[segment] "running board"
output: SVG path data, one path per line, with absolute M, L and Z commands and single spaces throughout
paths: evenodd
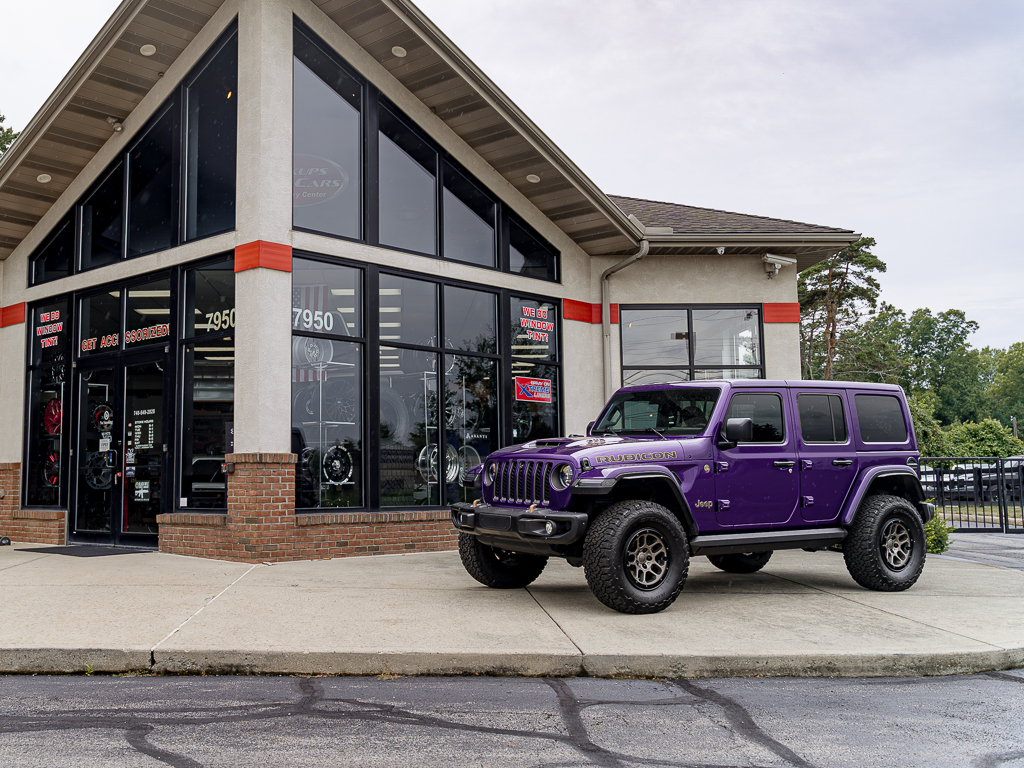
M 691 555 L 713 555 L 760 552 L 788 549 L 824 549 L 843 540 L 847 534 L 846 529 L 840 528 L 811 529 L 705 535 L 695 537 L 690 541 Z

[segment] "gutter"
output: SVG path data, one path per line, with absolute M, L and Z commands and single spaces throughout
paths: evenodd
M 640 261 L 649 253 L 650 242 L 646 237 L 640 240 L 638 251 L 604 271 L 601 277 L 602 320 L 603 342 L 604 382 L 604 394 L 606 402 L 610 398 L 613 390 L 612 377 L 611 350 L 611 333 L 609 279 L 612 275 Z

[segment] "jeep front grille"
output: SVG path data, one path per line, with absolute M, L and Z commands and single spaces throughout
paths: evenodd
M 550 499 L 549 491 L 550 487 L 549 482 L 553 466 L 551 462 L 524 460 L 498 461 L 493 492 L 495 502 L 524 505 L 537 504 L 547 504 Z

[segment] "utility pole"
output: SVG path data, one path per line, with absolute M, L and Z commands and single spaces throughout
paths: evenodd
M 1017 417 L 1015 416 L 1011 416 L 1012 432 L 1014 438 L 1018 438 L 1018 434 Z

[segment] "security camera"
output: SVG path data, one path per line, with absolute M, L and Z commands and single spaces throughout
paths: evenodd
M 716 248 L 716 251 L 718 255 L 724 255 L 725 251 L 725 247 L 720 246 Z
M 769 253 L 765 253 L 762 258 L 767 276 L 770 279 L 777 275 L 779 270 L 785 266 L 794 266 L 798 261 L 794 258 Z

